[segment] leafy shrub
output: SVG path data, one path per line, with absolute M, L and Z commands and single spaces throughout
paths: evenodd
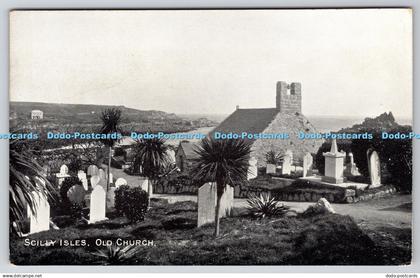
M 400 187 L 402 190 L 411 192 L 412 184 L 412 140 L 408 139 L 394 140 L 381 140 L 381 130 L 365 130 L 373 134 L 373 140 L 353 140 L 351 146 L 354 156 L 354 160 L 361 174 L 368 177 L 369 175 L 367 156 L 367 150 L 372 149 L 377 151 L 381 162 L 382 176 L 387 172 L 390 174 L 389 181 L 390 182 Z M 401 133 L 408 134 L 413 130 L 408 126 L 401 126 L 399 127 L 388 131 L 388 133 Z
M 276 165 L 280 163 L 283 158 L 283 156 L 278 153 L 277 153 L 273 150 L 269 150 L 265 155 L 265 160 L 267 164 L 272 164 Z
M 254 196 L 246 200 L 249 207 L 248 209 L 251 215 L 256 216 L 254 217 L 262 218 L 274 216 L 281 215 L 285 214 L 290 208 L 280 203 L 268 194 L 260 194 L 260 197 Z
M 63 182 L 60 189 L 60 196 L 62 201 L 69 201 L 67 195 L 68 192 L 71 187 L 75 185 L 82 185 L 82 182 L 77 178 L 79 177 L 68 177 L 70 178 L 66 178 Z
M 130 188 L 127 184 L 118 188 L 115 192 L 115 208 L 118 213 L 125 216 L 132 222 L 140 222 L 144 220 L 144 215 L 148 208 L 149 202 L 147 193 L 139 187 Z

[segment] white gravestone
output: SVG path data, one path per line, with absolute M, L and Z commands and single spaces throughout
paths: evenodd
M 293 164 L 293 154 L 292 150 L 288 149 L 286 150 L 284 155 L 287 156 L 291 157 L 290 158 L 291 164 Z
M 87 176 L 85 172 L 81 170 L 79 170 L 77 174 L 77 175 L 79 179 L 80 180 L 87 179 Z
M 199 188 L 198 193 L 198 213 L 197 226 L 199 227 L 208 223 L 214 223 L 215 219 L 215 211 L 217 200 L 217 188 L 216 183 L 207 183 Z M 230 214 L 233 206 L 233 187 L 227 185 L 221 198 L 220 203 L 220 218 L 224 217 Z
M 266 169 L 266 174 L 275 174 L 276 172 L 276 165 L 274 164 L 267 164 Z
M 90 165 L 87 170 L 87 175 L 89 176 L 93 176 L 98 175 L 98 171 L 99 171 L 98 167 L 95 165 Z
M 98 174 L 98 176 L 102 179 L 106 180 L 106 175 L 104 170 L 103 169 L 99 169 Z
M 90 179 L 91 184 L 92 188 L 95 188 L 96 184 L 97 186 L 100 181 L 100 177 L 98 176 L 92 176 Z
M 45 194 L 32 191 L 32 200 L 34 204 L 35 209 L 34 214 L 28 204 L 27 208 L 27 212 L 30 224 L 30 229 L 29 234 L 31 234 L 49 230 L 50 220 L 50 206 L 48 202 L 47 197 Z
M 105 191 L 102 186 L 95 186 L 91 194 L 90 201 L 90 211 L 89 224 L 94 223 L 99 221 L 108 220 L 105 216 L 106 210 L 106 195 Z
M 282 164 L 282 168 L 281 168 L 283 176 L 284 175 L 290 175 L 291 171 L 291 157 L 289 155 L 285 155 L 283 158 Z
M 344 152 L 339 152 L 337 144 L 336 139 L 333 139 L 331 147 L 330 152 L 322 153 L 325 158 L 325 174 L 322 178 L 322 181 L 326 181 L 324 182 L 339 184 L 344 182 L 344 169 L 343 165 L 344 163 L 344 159 L 346 155 Z
M 247 180 L 253 179 L 257 177 L 258 176 L 257 159 L 255 157 L 251 157 L 249 161 L 249 166 L 247 176 Z
M 368 165 L 371 183 L 370 187 L 373 188 L 377 187 L 381 185 L 381 175 L 380 162 L 379 157 L 376 151 L 373 151 L 370 155 L 368 159 Z
M 60 168 L 60 172 L 56 174 L 56 176 L 58 180 L 58 186 L 61 187 L 61 185 L 66 178 L 70 177 L 70 175 L 68 173 L 68 167 L 66 165 L 62 165 Z
M 115 183 L 115 187 L 118 188 L 123 185 L 127 185 L 127 181 L 123 178 L 118 178 Z
M 309 176 L 312 175 L 313 162 L 313 158 L 311 154 L 310 153 L 306 153 L 303 158 L 303 177 Z
M 66 165 L 62 165 L 60 168 L 60 174 L 63 175 L 68 175 L 68 167 Z
M 149 196 L 150 198 L 153 194 L 153 189 L 152 185 L 147 177 L 140 177 L 139 187 L 150 195 Z M 150 188 L 150 193 L 149 191 Z
M 113 183 L 113 174 L 111 173 L 109 173 L 109 182 L 110 184 Z

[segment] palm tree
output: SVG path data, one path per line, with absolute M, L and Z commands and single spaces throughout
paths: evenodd
M 153 182 L 158 178 L 165 168 L 169 161 L 168 155 L 167 153 L 168 147 L 165 143 L 165 140 L 160 138 L 153 138 L 151 139 L 141 139 L 137 140 L 134 150 L 135 155 L 133 164 L 136 168 L 141 166 L 142 172 L 144 176 L 148 177 L 149 180 L 148 185 L 149 198 L 152 191 Z
M 216 182 L 217 194 L 217 200 L 215 210 L 215 229 L 214 234 L 217 238 L 219 234 L 220 219 L 220 200 L 227 185 L 232 185 L 239 184 L 245 181 L 247 178 L 249 163 L 249 158 L 251 150 L 251 146 L 248 142 L 241 140 L 218 140 L 205 138 L 195 151 L 198 155 L 195 166 L 192 171 L 193 175 L 193 179 L 205 182 Z
M 35 200 L 33 198 L 33 192 L 48 197 L 52 197 L 54 189 L 47 179 L 42 167 L 34 160 L 34 156 L 30 150 L 26 146 L 25 141 L 19 140 L 10 140 L 10 147 L 9 170 L 10 181 L 9 182 L 9 217 L 11 230 L 17 233 L 22 232 L 23 222 L 26 218 L 27 207 L 29 207 L 32 213 L 35 214 L 37 209 Z
M 121 121 L 121 117 L 122 111 L 117 108 L 109 108 L 102 111 L 101 117 L 102 123 L 101 134 L 108 134 L 119 133 L 121 130 L 119 126 Z M 109 181 L 110 176 L 111 158 L 112 148 L 117 140 L 115 139 L 107 139 L 103 140 L 104 144 L 109 147 L 108 164 L 107 169 L 107 193 L 110 185 L 110 179 Z

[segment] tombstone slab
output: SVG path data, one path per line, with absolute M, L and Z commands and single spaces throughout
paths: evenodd
M 267 164 L 266 167 L 266 174 L 275 174 L 276 172 L 276 165 L 274 164 Z
M 215 211 L 217 199 L 217 188 L 216 183 L 207 183 L 199 188 L 198 193 L 198 215 L 197 226 L 199 227 L 208 223 L 214 223 L 215 219 Z M 224 217 L 230 214 L 233 206 L 234 191 L 232 186 L 227 186 L 221 198 L 220 203 L 220 217 Z
M 106 195 L 105 191 L 102 186 L 96 185 L 98 186 L 95 186 L 91 194 L 90 201 L 90 214 L 88 224 L 94 223 L 99 221 L 108 220 L 105 216 L 106 210 Z
M 291 156 L 287 155 L 285 155 L 282 162 L 282 168 L 281 168 L 283 176 L 284 175 L 290 175 L 291 171 Z
M 251 157 L 251 159 L 249 161 L 249 166 L 248 170 L 247 177 L 248 180 L 256 178 L 258 176 L 257 159 L 255 157 Z
M 330 152 L 322 153 L 325 158 L 325 174 L 322 178 L 322 180 L 331 183 L 339 184 L 344 182 L 344 176 L 343 178 L 344 170 L 344 159 L 346 154 L 338 151 L 337 143 L 335 139 L 333 139 Z
M 93 176 L 98 175 L 98 171 L 99 171 L 98 167 L 95 165 L 90 165 L 87 170 L 87 175 L 89 176 Z
M 311 154 L 310 153 L 306 153 L 303 158 L 303 177 L 309 176 L 312 175 L 313 162 L 313 158 Z
M 368 159 L 368 164 L 370 179 L 370 188 L 380 187 L 381 183 L 381 169 L 379 157 L 377 152 L 376 151 L 372 151 L 369 156 Z
M 33 213 L 28 204 L 27 208 L 27 212 L 30 224 L 30 229 L 29 234 L 32 234 L 40 232 L 49 230 L 50 224 L 50 206 L 47 199 L 46 195 L 38 192 L 32 191 L 32 200 L 34 204 L 34 211 Z

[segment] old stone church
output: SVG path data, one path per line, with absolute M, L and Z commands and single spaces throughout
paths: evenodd
M 253 134 L 264 133 L 270 134 L 277 133 L 289 133 L 289 139 L 260 139 L 252 140 L 251 156 L 256 158 L 258 162 L 258 166 L 265 166 L 265 156 L 268 151 L 272 150 L 283 155 L 288 150 L 292 150 L 294 161 L 301 160 L 306 152 L 316 153 L 323 141 L 319 139 L 314 139 L 300 140 L 297 136 L 299 132 L 312 133 L 317 133 L 316 129 L 302 113 L 302 104 L 301 83 L 295 83 L 288 84 L 282 81 L 277 82 L 276 101 L 276 108 L 251 108 L 243 109 L 239 107 L 218 126 L 210 134 L 214 134 L 215 132 L 230 133 L 228 132 L 239 133 L 245 132 Z

